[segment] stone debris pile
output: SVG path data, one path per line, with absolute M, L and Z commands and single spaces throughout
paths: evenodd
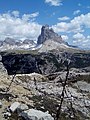
M 26 120 L 54 120 L 54 118 L 47 112 L 43 112 L 39 110 L 33 109 L 29 109 L 27 105 L 25 104 L 21 104 L 18 102 L 13 102 L 15 103 L 11 104 L 12 105 L 7 108 L 7 112 L 4 113 L 4 118 L 6 119 L 10 119 L 8 118 L 12 116 L 12 114 L 17 113 L 17 117 L 18 116 Z

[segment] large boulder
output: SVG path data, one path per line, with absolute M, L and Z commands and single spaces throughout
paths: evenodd
M 28 109 L 30 110 L 23 111 L 21 114 L 22 117 L 26 120 L 54 120 L 54 119 L 51 115 L 46 112 L 43 112 L 38 110 L 32 109 Z

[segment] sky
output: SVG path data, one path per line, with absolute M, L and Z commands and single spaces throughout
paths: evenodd
M 70 44 L 73 45 L 83 48 L 88 49 L 90 49 L 90 0 L 19 0 L 0 0 L 0 40 L 4 40 L 7 36 L 8 37 L 14 38 L 19 40 L 19 39 L 23 40 L 27 38 L 31 40 L 37 40 L 39 33 L 40 35 L 42 25 L 48 24 L 51 28 L 53 28 L 55 32 L 62 36 L 63 40 L 64 40 Z

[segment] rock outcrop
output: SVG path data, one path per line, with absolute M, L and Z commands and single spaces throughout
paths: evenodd
M 40 49 L 37 51 L 41 53 L 44 52 L 48 52 L 54 50 L 65 51 L 63 50 L 70 51 L 68 50 L 74 51 L 78 49 L 78 48 L 75 47 L 70 45 L 62 39 L 61 35 L 59 35 L 56 33 L 54 31 L 51 27 L 50 29 L 48 25 L 44 25 L 46 26 L 42 26 L 41 31 L 41 33 L 38 38 L 37 43 L 38 47 L 40 45 L 42 45 Z
M 3 117 L 3 113 L 6 112 L 5 117 L 9 117 L 9 116 L 13 119 L 17 120 L 17 118 L 16 113 L 12 115 L 12 114 L 6 111 L 5 111 L 8 106 L 12 105 L 10 108 L 11 111 L 15 111 L 18 104 L 11 104 L 15 102 L 23 103 L 25 105 L 18 107 L 19 114 L 20 112 L 22 117 L 25 119 L 35 120 L 31 117 L 35 114 L 35 118 L 36 118 L 40 120 L 39 118 L 47 120 L 53 120 L 53 118 L 55 118 L 58 105 L 60 104 L 60 98 L 62 91 L 63 87 L 62 85 L 64 81 L 66 75 L 65 66 L 62 66 L 66 59 L 70 59 L 70 54 L 68 53 L 52 53 L 33 55 L 27 54 L 21 55 L 10 54 L 10 52 L 7 56 L 6 54 L 0 58 L 4 62 L 4 66 L 6 63 L 8 66 L 8 70 L 13 73 L 14 73 L 16 69 L 18 74 L 18 72 L 26 72 L 27 70 L 29 74 L 31 72 L 30 70 L 34 71 L 36 69 L 40 69 L 42 72 L 42 74 L 33 73 L 32 74 L 16 75 L 12 83 L 11 83 L 13 76 L 11 75 L 7 77 L 9 78 L 5 80 L 5 76 L 1 81 L 1 75 L 0 78 L 0 102 L 2 103 L 2 107 L 0 109 L 0 116 L 1 120 Z M 66 88 L 66 92 L 64 101 L 62 105 L 62 117 L 66 118 L 67 120 L 69 117 L 73 117 L 71 118 L 77 120 L 85 120 L 85 119 L 89 120 L 90 118 L 90 97 L 89 99 L 90 93 L 90 72 L 87 76 L 85 72 L 86 71 L 81 71 L 83 66 L 90 66 L 90 54 L 79 54 L 81 53 L 72 55 L 71 60 L 73 60 L 73 66 L 81 68 L 81 70 L 72 68 L 69 72 L 68 80 Z M 76 79 L 76 75 L 80 75 L 78 76 L 77 77 L 80 77 L 81 75 L 85 75 L 80 79 L 80 82 L 78 78 Z M 45 111 L 49 111 L 50 115 L 48 117 Z M 72 111 L 71 102 L 73 103 L 73 111 Z M 34 64 L 38 66 L 36 67 L 32 67 Z M 64 69 L 61 73 L 60 70 L 62 68 Z M 7 93 L 6 91 L 9 86 L 9 90 Z M 45 114 L 42 114 L 41 110 Z M 75 118 L 79 116 L 81 118 Z M 74 111 L 75 115 L 75 117 L 73 113 L 73 112 Z M 53 73 L 57 71 L 59 72 L 55 73 Z M 32 110 L 34 112 L 31 114 Z M 41 116 L 37 116 L 39 115 L 39 112 Z M 46 77 L 47 78 L 49 79 L 47 81 Z M 19 68 L 23 68 L 21 70 Z M 43 74 L 47 74 L 45 75 L 41 75 Z M 70 76 L 72 77 L 70 80 Z M 36 110 L 40 110 L 41 111 L 38 111 Z M 34 80 L 36 79 L 37 81 Z M 47 116 L 48 118 L 46 119 Z
M 39 44 L 43 44 L 45 41 L 50 39 L 55 41 L 59 43 L 65 43 L 62 39 L 62 37 L 58 35 L 58 34 L 54 32 L 52 28 L 48 28 L 50 27 L 47 25 L 43 26 L 42 25 L 41 31 L 41 35 L 39 35 L 37 43 Z
M 4 42 L 3 40 L 3 45 L 7 45 L 7 44 L 11 45 L 15 45 L 16 44 L 16 40 L 12 38 L 6 37 L 8 38 L 5 38 Z
M 8 109 L 6 113 L 4 113 L 4 117 L 7 119 L 10 119 L 8 118 L 12 117 L 12 112 L 14 115 L 16 111 L 16 115 L 22 118 L 22 119 L 29 120 L 54 120 L 54 119 L 49 113 L 40 111 L 40 110 L 31 109 L 30 110 L 26 104 L 20 104 L 19 102 L 15 102 L 11 104 L 9 108 L 8 106 Z
M 0 54 L 0 74 L 2 75 L 6 75 L 7 74 L 7 70 L 5 68 L 2 62 L 2 56 Z

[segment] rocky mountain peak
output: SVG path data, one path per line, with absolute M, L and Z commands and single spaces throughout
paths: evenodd
M 64 41 L 63 41 L 61 36 L 54 32 L 55 31 L 51 28 L 49 28 L 49 25 L 44 25 L 46 26 L 42 26 L 41 30 L 41 34 L 39 35 L 37 43 L 40 44 L 44 43 L 45 41 L 50 39 L 51 40 L 56 41 L 54 42 L 64 43 Z
M 35 45 L 35 44 L 34 40 L 26 39 L 23 41 L 23 44 L 28 44 Z
M 16 41 L 15 39 L 8 37 L 6 37 L 4 41 L 4 44 L 15 45 Z

